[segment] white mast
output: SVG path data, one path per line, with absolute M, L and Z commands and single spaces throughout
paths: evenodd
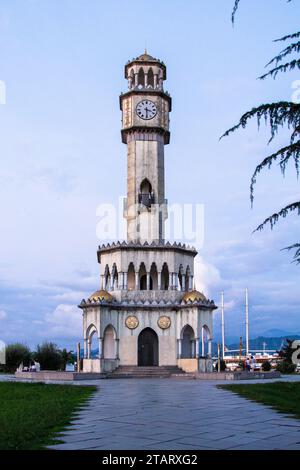
M 246 288 L 246 308 L 245 315 L 246 313 L 246 356 L 248 356 L 249 352 L 249 311 L 248 294 L 248 288 Z
M 224 314 L 224 292 L 222 292 L 221 295 L 221 320 L 222 338 L 222 358 L 224 361 L 225 353 L 225 331 Z

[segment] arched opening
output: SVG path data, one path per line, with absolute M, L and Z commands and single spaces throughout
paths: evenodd
M 115 330 L 112 325 L 108 325 L 110 326 L 107 326 L 104 332 L 104 339 L 103 354 L 105 359 L 115 359 L 116 357 L 116 334 Z
M 195 337 L 193 328 L 189 325 L 186 325 L 182 330 L 181 334 L 182 346 L 181 357 L 189 359 L 190 358 L 194 358 L 195 356 L 195 341 L 194 339 Z
M 191 273 L 190 268 L 188 265 L 186 270 L 185 285 L 185 291 L 187 291 L 187 293 L 190 289 L 190 279 Z
M 204 357 L 208 357 L 211 353 L 211 349 L 210 351 L 211 345 L 210 343 L 211 337 L 210 331 L 207 325 L 204 325 L 201 330 L 201 340 L 200 344 L 201 350 L 201 356 Z
M 104 288 L 105 290 L 109 290 L 110 274 L 108 265 L 105 266 L 104 277 Z
M 141 290 L 146 290 L 147 288 L 147 275 L 145 265 L 144 263 L 141 263 L 139 271 L 140 291 Z
M 98 332 L 96 326 L 92 323 L 88 328 L 86 332 L 87 345 L 87 349 L 85 353 L 85 357 L 88 359 L 93 359 L 99 357 Z
M 154 195 L 150 181 L 146 178 L 142 181 L 142 182 L 140 186 L 139 195 L 139 203 L 145 205 L 143 206 L 150 207 L 154 202 Z
M 183 267 L 181 264 L 179 267 L 178 276 L 179 290 L 181 291 L 185 290 L 182 288 L 184 287 L 183 284 Z
M 161 289 L 164 290 L 168 290 L 169 286 L 169 271 L 167 263 L 165 263 L 164 262 L 163 267 L 161 274 Z
M 148 87 L 150 88 L 154 88 L 154 76 L 152 68 L 150 66 L 148 73 Z
M 150 290 L 157 290 L 158 288 L 158 277 L 157 268 L 155 263 L 152 263 L 151 269 L 150 272 Z
M 140 88 L 144 88 L 145 84 L 145 76 L 143 68 L 142 67 L 139 69 L 138 76 L 138 87 Z
M 135 290 L 135 271 L 133 263 L 131 262 L 129 265 L 127 276 L 127 280 L 128 290 Z
M 116 290 L 118 287 L 118 273 L 117 268 L 115 263 L 114 263 L 112 268 L 111 281 L 111 286 L 112 290 Z
M 159 366 L 158 359 L 158 337 L 155 331 L 150 328 L 146 328 L 138 335 L 138 366 Z

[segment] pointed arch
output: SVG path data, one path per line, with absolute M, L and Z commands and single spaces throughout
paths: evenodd
M 181 331 L 182 350 L 181 355 L 182 358 L 187 359 L 193 358 L 195 354 L 195 336 L 193 328 L 188 324 L 186 325 L 185 325 Z
M 143 206 L 150 207 L 154 202 L 154 194 L 152 188 L 152 186 L 148 178 L 144 178 L 141 183 L 140 185 L 139 194 L 139 203 L 145 205 Z
M 157 290 L 158 288 L 158 275 L 156 263 L 153 262 L 151 266 L 150 273 L 150 290 Z
M 168 290 L 169 286 L 169 271 L 167 263 L 165 262 L 163 265 L 162 271 L 161 274 L 161 289 L 164 290 Z
M 140 67 L 138 74 L 138 87 L 140 87 L 144 88 L 145 84 L 145 75 L 144 71 L 142 67 Z
M 127 276 L 127 280 L 128 290 L 135 290 L 135 270 L 133 262 L 130 262 L 129 266 L 128 267 Z
M 104 344 L 103 345 L 103 351 L 104 359 L 115 359 L 116 357 L 116 333 L 115 329 L 112 325 L 108 325 L 104 330 L 103 339 Z
M 153 71 L 151 66 L 148 71 L 148 87 L 150 88 L 154 88 L 154 76 Z
M 140 266 L 139 273 L 139 278 L 140 290 L 146 290 L 147 288 L 147 274 L 145 264 L 142 262 Z

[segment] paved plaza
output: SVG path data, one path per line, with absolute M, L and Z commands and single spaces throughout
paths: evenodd
M 64 443 L 49 448 L 56 449 L 83 449 L 124 450 L 128 449 L 153 450 L 175 450 L 270 449 L 300 449 L 300 421 L 278 413 L 263 405 L 251 402 L 231 392 L 219 389 L 215 386 L 221 382 L 169 379 L 126 379 L 122 380 L 97 380 L 98 390 L 88 404 L 72 422 L 71 427 L 60 436 Z M 300 377 L 294 377 L 288 380 L 299 380 Z

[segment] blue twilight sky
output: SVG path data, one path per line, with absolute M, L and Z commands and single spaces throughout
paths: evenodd
M 96 235 L 96 208 L 103 202 L 118 203 L 118 197 L 126 193 L 126 149 L 120 140 L 119 92 L 126 90 L 123 68 L 127 60 L 142 53 L 146 42 L 148 52 L 167 63 L 168 79 L 166 86 L 174 99 L 171 117 L 171 143 L 166 148 L 166 195 L 171 203 L 203 203 L 205 207 L 205 241 L 197 260 L 197 287 L 219 303 L 221 290 L 225 290 L 227 335 L 243 335 L 244 288 L 248 285 L 251 304 L 251 336 L 276 328 L 300 333 L 300 310 L 299 267 L 291 263 L 291 255 L 279 249 L 299 240 L 299 217 L 291 215 L 274 229 L 252 234 L 252 230 L 268 215 L 299 197 L 299 183 L 291 166 L 283 180 L 277 166 L 259 176 L 253 211 L 249 201 L 249 181 L 255 165 L 273 150 L 286 143 L 288 135 L 284 130 L 267 149 L 268 135 L 263 126 L 259 134 L 255 124 L 219 142 L 220 135 L 238 119 L 242 113 L 255 105 L 278 99 L 291 100 L 293 81 L 300 79 L 299 73 L 288 74 L 275 80 L 257 81 L 256 77 L 264 71 L 264 66 L 282 46 L 272 40 L 299 29 L 299 3 L 282 0 L 242 0 L 234 29 L 230 20 L 233 0 L 110 0 L 2 0 L 0 6 L 0 79 L 6 83 L 6 105 L 0 105 L 0 201 L 1 223 L 0 266 L 0 339 L 26 341 L 32 346 L 45 339 L 73 347 L 81 337 L 81 314 L 75 305 L 99 286 L 96 250 L 99 241 Z M 220 330 L 220 313 L 215 313 L 216 335 Z

